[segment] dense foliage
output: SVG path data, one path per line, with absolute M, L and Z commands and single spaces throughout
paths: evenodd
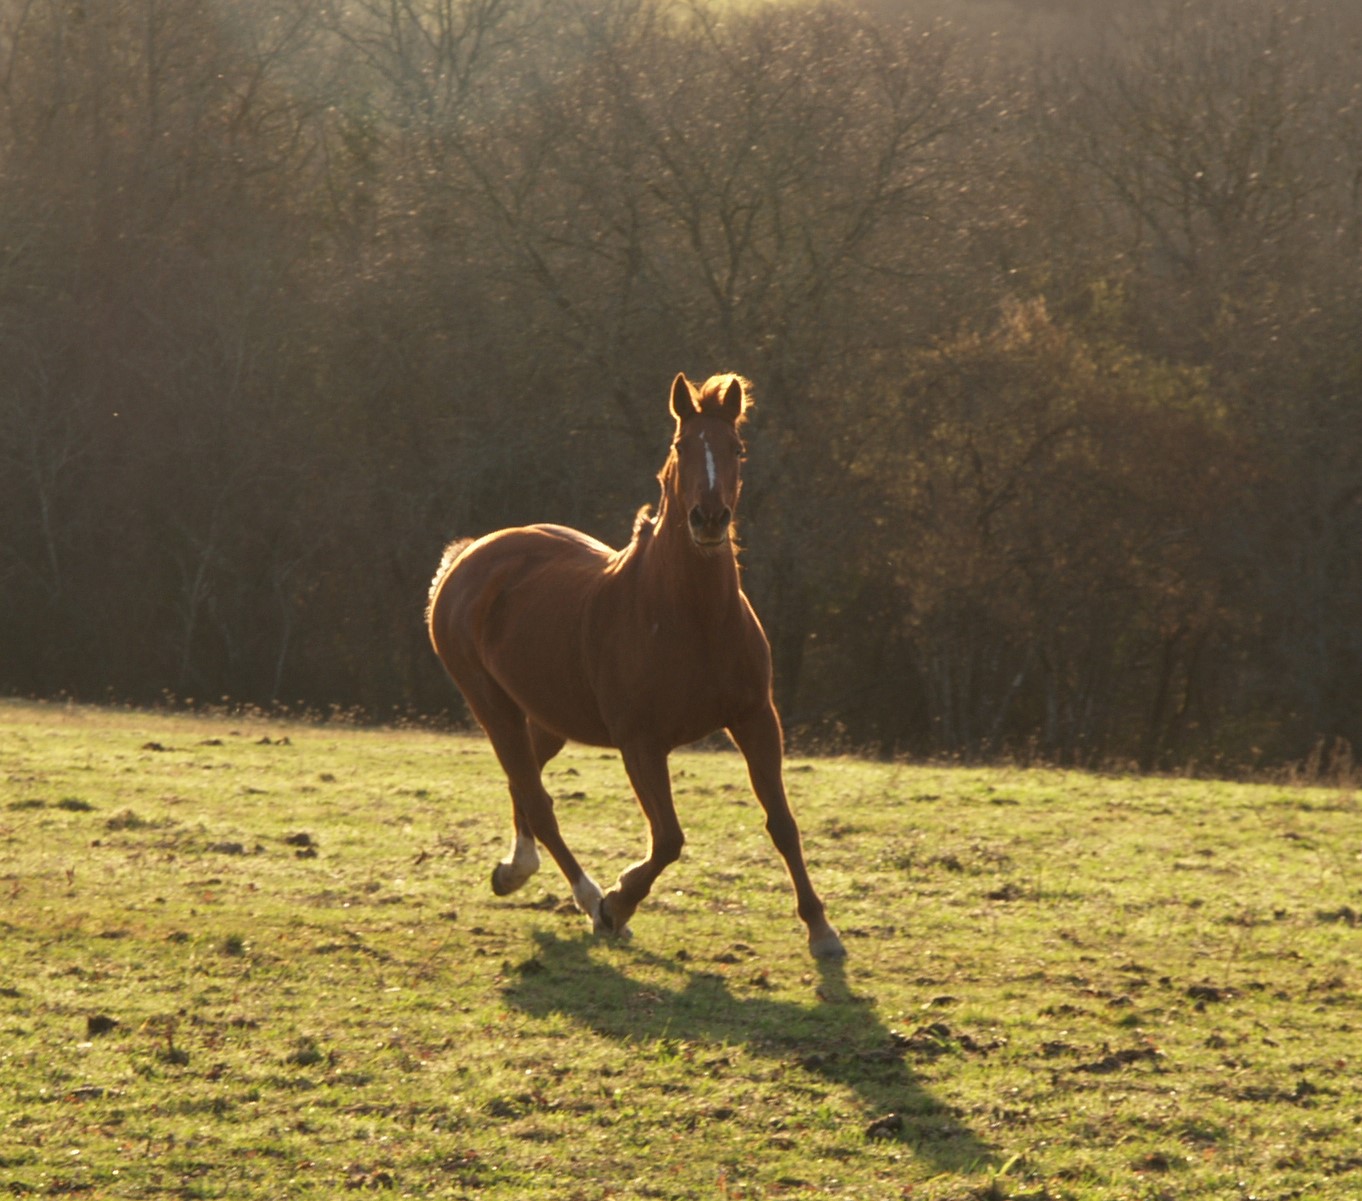
M 982 753 L 1022 749 L 1068 761 L 1240 765 L 1346 753 L 1362 731 L 1362 21 L 1349 0 L 1189 0 L 1081 5 L 970 4 L 951 26 L 912 3 L 728 5 L 636 0 L 0 0 L 0 688 L 17 693 L 333 704 L 371 712 L 458 710 L 420 626 L 426 584 L 446 538 L 529 520 L 558 520 L 621 542 L 666 450 L 666 389 L 674 372 L 743 371 L 757 386 L 744 516 L 746 581 L 771 634 L 788 723 L 890 751 Z

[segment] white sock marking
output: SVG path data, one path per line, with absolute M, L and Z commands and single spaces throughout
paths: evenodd
M 540 860 L 535 839 L 530 835 L 518 832 L 510 862 L 518 879 L 527 879 L 537 871 L 540 865 Z
M 535 840 L 532 836 L 518 831 L 510 855 L 499 863 L 496 877 L 498 891 L 504 894 L 518 890 L 540 867 L 540 859 Z
M 597 922 L 603 893 L 599 887 L 589 875 L 584 872 L 572 889 L 576 904 L 581 911 L 593 919 L 593 924 Z

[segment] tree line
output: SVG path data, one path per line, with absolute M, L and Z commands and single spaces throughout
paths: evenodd
M 772 636 L 781 708 L 797 736 L 899 754 L 1033 754 L 1057 761 L 1232 769 L 1349 754 L 1362 729 L 1362 20 L 1349 0 L 1127 0 L 1099 6 L 972 4 L 942 22 L 925 3 L 732 3 L 674 0 L 0 0 L 0 689 L 23 695 L 335 706 L 377 717 L 461 712 L 420 624 L 427 583 L 447 539 L 538 519 L 567 522 L 620 545 L 665 453 L 669 379 L 735 369 L 756 383 L 742 521 L 744 580 Z

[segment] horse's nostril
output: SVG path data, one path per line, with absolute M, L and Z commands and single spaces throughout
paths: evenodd
M 703 506 L 697 505 L 687 514 L 691 531 L 697 540 L 707 543 L 718 542 L 724 539 L 732 519 L 732 510 L 726 506 L 716 511 L 706 511 Z

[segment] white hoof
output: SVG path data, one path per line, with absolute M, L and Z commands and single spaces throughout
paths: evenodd
M 827 960 L 844 958 L 846 954 L 845 948 L 836 930 L 830 925 L 826 924 L 818 932 L 811 931 L 809 938 L 809 951 L 814 958 Z

